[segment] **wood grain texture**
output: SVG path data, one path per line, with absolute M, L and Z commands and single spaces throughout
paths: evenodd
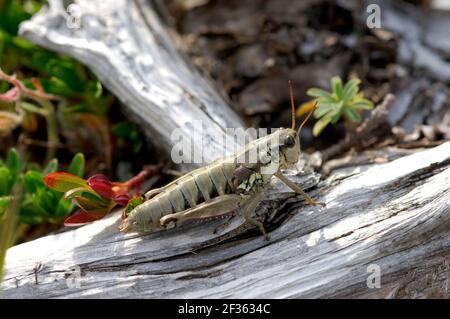
M 266 242 L 259 233 L 250 230 L 238 236 L 236 230 L 242 227 L 240 219 L 235 220 L 224 235 L 215 235 L 213 231 L 220 221 L 142 236 L 126 235 L 117 232 L 119 218 L 118 213 L 106 219 L 78 229 L 46 237 L 14 247 L 8 251 L 3 297 L 70 298 L 74 297 L 167 298 L 223 298 L 272 297 L 276 298 L 385 297 L 449 297 L 450 249 L 450 142 L 440 146 L 400 158 L 388 163 L 356 167 L 337 172 L 318 184 L 316 175 L 307 174 L 301 177 L 291 171 L 290 178 L 299 184 L 312 186 L 316 198 L 326 203 L 327 207 L 323 209 L 307 206 L 280 183 L 274 182 L 258 212 L 277 212 L 269 218 L 270 241 Z M 378 265 L 381 272 L 381 288 L 368 289 L 368 265 Z M 234 232 L 232 237 L 219 243 L 213 241 Z M 74 280 L 79 283 L 79 287 L 72 285 Z

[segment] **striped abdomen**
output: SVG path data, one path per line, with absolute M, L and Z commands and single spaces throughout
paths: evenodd
M 192 208 L 204 202 L 219 196 L 232 193 L 234 189 L 233 186 L 233 176 L 236 166 L 234 163 L 229 163 L 219 162 L 193 171 L 179 178 L 161 189 L 156 195 L 134 209 L 126 219 L 128 230 L 148 230 L 161 228 L 160 221 L 161 217 L 169 214 L 176 213 Z

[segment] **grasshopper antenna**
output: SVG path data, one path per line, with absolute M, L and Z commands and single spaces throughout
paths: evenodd
M 289 91 L 291 106 L 291 115 L 292 119 L 291 121 L 292 125 L 291 125 L 294 130 L 296 125 L 295 122 L 296 118 L 295 111 L 295 104 L 294 97 L 293 93 L 291 80 L 288 80 Z
M 306 117 L 300 125 L 298 129 L 297 133 L 298 137 L 303 127 L 309 119 L 315 110 L 317 105 L 317 101 L 316 101 L 313 107 Z

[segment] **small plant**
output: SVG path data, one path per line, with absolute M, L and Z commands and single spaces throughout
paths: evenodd
M 331 85 L 332 89 L 331 93 L 318 88 L 311 88 L 307 91 L 307 95 L 314 97 L 313 103 L 318 103 L 314 112 L 314 117 L 318 119 L 313 128 L 313 135 L 318 136 L 329 123 L 336 124 L 342 116 L 353 122 L 361 122 L 362 118 L 360 112 L 363 110 L 370 110 L 374 108 L 373 103 L 369 100 L 364 98 L 362 92 L 359 92 L 360 79 L 355 79 L 349 80 L 344 86 L 340 77 L 333 77 L 331 80 Z M 311 105 L 311 103 L 307 103 L 306 105 Z
M 1 214 L 0 212 L 0 283 L 2 282 L 3 276 L 4 263 L 6 255 L 8 249 L 14 242 L 17 222 L 16 221 L 19 205 L 18 199 L 15 199 L 9 203 L 9 204 Z M 17 189 L 14 189 L 14 193 L 18 191 Z
M 20 221 L 29 224 L 38 224 L 45 221 L 53 223 L 59 223 L 73 212 L 75 207 L 70 200 L 63 197 L 61 193 L 47 188 L 43 181 L 45 175 L 56 171 L 58 167 L 58 163 L 57 159 L 52 159 L 43 171 L 29 170 L 23 175 L 23 180 L 26 192 L 20 210 Z M 68 172 L 79 178 L 83 177 L 85 161 L 84 157 L 81 153 L 77 153 L 73 158 L 68 168 Z
M 71 201 L 64 198 L 61 193 L 47 188 L 43 181 L 45 175 L 56 171 L 58 167 L 58 160 L 53 158 L 43 170 L 39 170 L 36 166 L 29 168 L 25 173 L 21 173 L 25 165 L 21 161 L 15 149 L 10 149 L 6 163 L 0 162 L 0 218 L 2 218 L 10 204 L 17 198 L 20 203 L 18 217 L 19 222 L 26 224 L 39 224 L 47 222 L 52 223 L 59 223 L 70 214 L 74 210 L 74 206 Z M 67 170 L 76 176 L 83 176 L 84 170 L 84 157 L 81 153 L 77 153 L 73 158 Z M 14 185 L 20 186 L 23 190 L 20 195 L 15 195 L 11 194 Z
M 81 150 L 86 141 L 92 143 L 97 154 L 102 154 L 105 164 L 110 168 L 112 150 L 109 125 L 107 115 L 115 99 L 111 94 L 103 90 L 101 83 L 85 66 L 68 56 L 47 50 L 25 39 L 18 34 L 20 23 L 31 18 L 47 1 L 38 0 L 6 1 L 0 0 L 0 69 L 5 72 L 0 72 L 0 138 L 7 136 L 11 142 L 20 134 L 25 146 L 45 147 L 47 153 L 44 161 L 47 162 L 56 156 L 57 150 L 64 143 L 74 153 Z M 47 130 L 46 140 L 41 140 L 42 136 L 41 131 Z M 42 116 L 46 121 L 39 120 Z
M 106 176 L 99 174 L 93 176 L 86 180 L 72 174 L 63 172 L 56 172 L 48 174 L 44 179 L 45 184 L 51 189 L 58 192 L 64 192 L 64 199 L 71 199 L 80 209 L 72 215 L 67 218 L 64 223 L 67 226 L 79 226 L 102 218 L 112 210 L 116 205 L 127 206 L 125 212 L 141 203 L 142 199 L 139 195 L 141 184 L 149 173 L 145 170 L 126 182 L 111 182 Z
M 119 147 L 124 147 L 130 145 L 134 153 L 137 154 L 142 149 L 143 143 L 143 139 L 140 135 L 135 125 L 127 122 L 120 122 L 112 127 L 112 131 L 117 137 L 117 143 Z

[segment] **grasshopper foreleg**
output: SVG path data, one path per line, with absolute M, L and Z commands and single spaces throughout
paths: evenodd
M 307 203 L 311 205 L 320 205 L 323 207 L 327 206 L 325 204 L 325 203 L 318 202 L 314 200 L 304 191 L 297 185 L 284 176 L 281 172 L 278 172 L 274 175 L 278 178 L 290 188 L 295 192 L 302 195 Z

